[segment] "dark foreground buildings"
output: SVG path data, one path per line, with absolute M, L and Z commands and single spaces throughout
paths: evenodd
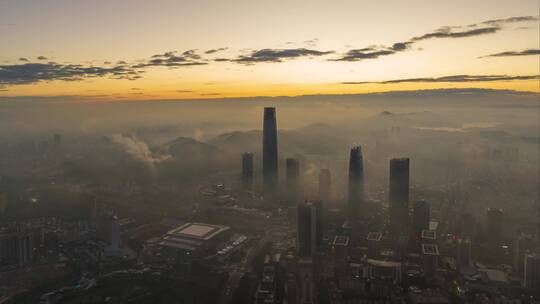
M 297 249 L 299 257 L 312 257 L 315 253 L 317 248 L 321 245 L 323 237 L 322 224 L 322 204 L 320 200 L 315 200 L 311 201 L 307 201 L 298 205 L 297 210 Z
M 390 173 L 389 196 L 390 222 L 391 228 L 394 232 L 405 231 L 408 226 L 409 192 L 409 158 L 395 158 L 390 160 Z
M 357 146 L 352 148 L 350 152 L 349 167 L 348 194 L 348 202 L 347 207 L 350 216 L 357 216 L 361 205 L 363 201 L 364 197 L 364 182 L 363 161 L 363 157 L 362 153 L 361 146 Z
M 277 135 L 276 115 L 275 108 L 271 107 L 265 107 L 264 110 L 263 135 L 263 191 L 265 195 L 272 197 L 276 195 L 278 183 L 278 158 Z

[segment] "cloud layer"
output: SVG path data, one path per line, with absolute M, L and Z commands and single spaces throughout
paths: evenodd
M 392 55 L 412 48 L 413 44 L 423 41 L 432 39 L 451 38 L 463 38 L 472 37 L 496 33 L 504 28 L 505 25 L 512 23 L 538 21 L 538 17 L 532 16 L 521 16 L 517 17 L 512 17 L 504 19 L 497 19 L 489 20 L 476 24 L 472 24 L 464 26 L 444 26 L 431 32 L 426 33 L 409 39 L 408 41 L 395 43 L 391 46 L 374 47 L 370 47 L 358 49 L 351 49 L 338 58 L 329 60 L 336 61 L 346 61 L 351 62 L 356 61 L 360 61 L 368 59 L 375 59 L 384 56 Z
M 452 75 L 450 76 L 437 77 L 411 78 L 397 79 L 382 81 L 372 81 L 350 82 L 342 82 L 342 84 L 384 84 L 407 83 L 445 83 L 478 82 L 507 81 L 528 80 L 540 79 L 540 75 L 524 75 L 520 76 L 498 75 Z
M 480 58 L 491 57 L 506 57 L 523 56 L 540 55 L 540 49 L 526 49 L 528 50 L 518 51 L 508 51 L 492 54 L 485 56 L 484 56 Z
M 314 57 L 321 56 L 333 53 L 335 51 L 321 51 L 312 49 L 302 48 L 296 48 L 292 49 L 264 49 L 253 51 L 246 55 L 241 55 L 234 59 L 227 59 L 221 58 L 216 61 L 229 61 L 238 63 L 243 64 L 251 64 L 263 62 L 281 62 L 285 60 L 296 59 L 304 57 Z

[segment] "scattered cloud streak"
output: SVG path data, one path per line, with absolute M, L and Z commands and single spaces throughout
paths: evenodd
M 205 51 L 205 54 L 213 54 L 219 52 L 224 51 L 228 49 L 227 47 L 224 47 L 220 48 L 212 49 Z
M 282 62 L 286 60 L 302 58 L 316 57 L 325 55 L 333 53 L 335 51 L 322 51 L 311 49 L 304 48 L 284 49 L 266 49 L 256 50 L 246 55 L 241 55 L 234 59 L 230 59 L 220 58 L 215 61 L 229 61 L 247 65 L 264 62 L 268 63 L 269 62 L 273 63 Z
M 134 65 L 133 64 L 133 68 L 141 68 L 157 66 L 163 66 L 173 68 L 190 66 L 205 65 L 209 63 L 202 61 L 202 57 L 196 53 L 196 50 L 189 50 L 179 54 L 175 51 L 171 51 L 160 54 L 153 55 L 147 62 Z
M 143 71 L 138 71 L 128 66 L 120 65 L 112 67 L 87 66 L 71 64 L 64 65 L 53 62 L 47 63 L 30 63 L 7 65 L 0 65 L 0 86 L 26 84 L 30 84 L 45 81 L 63 80 L 64 81 L 76 81 L 96 77 L 108 77 L 114 79 L 124 79 L 133 80 L 141 78 L 140 74 Z
M 397 79 L 382 81 L 372 81 L 350 82 L 342 82 L 342 84 L 384 84 L 407 83 L 452 83 L 475 82 L 509 81 L 527 80 L 531 80 L 540 79 L 540 75 L 524 75 L 520 76 L 498 75 L 450 75 L 452 76 L 435 77 L 413 78 Z
M 411 41 L 418 41 L 436 38 L 463 38 L 495 33 L 501 29 L 501 27 L 495 26 L 486 27 L 466 30 L 459 31 L 455 31 L 452 27 L 444 27 L 432 32 L 416 37 L 412 38 Z
M 347 61 L 351 62 L 355 61 L 359 61 L 367 59 L 375 59 L 384 56 L 392 55 L 398 52 L 406 51 L 412 44 L 412 42 L 400 42 L 396 43 L 389 47 L 371 47 L 359 49 L 354 49 L 347 51 L 344 55 L 339 58 L 335 59 L 329 59 L 332 61 Z
M 518 51 L 508 51 L 487 55 L 479 58 L 494 57 L 506 57 L 523 56 L 540 55 L 540 49 L 526 49 L 528 50 Z
M 368 59 L 374 59 L 395 54 L 403 51 L 410 50 L 414 44 L 425 40 L 449 38 L 452 39 L 472 37 L 496 33 L 504 28 L 506 24 L 522 22 L 527 22 L 538 21 L 538 17 L 532 16 L 519 16 L 502 19 L 494 19 L 485 21 L 478 24 L 472 24 L 464 26 L 444 26 L 431 32 L 426 33 L 409 39 L 408 41 L 395 43 L 391 46 L 371 47 L 349 50 L 340 57 L 335 59 L 329 59 L 332 61 L 346 61 L 351 62 L 356 61 L 360 61 Z

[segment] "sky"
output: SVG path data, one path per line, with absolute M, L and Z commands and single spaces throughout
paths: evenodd
M 0 0 L 0 96 L 80 96 L 95 99 L 180 99 L 323 94 L 340 94 L 445 88 L 485 88 L 540 92 L 540 55 L 539 0 L 463 0 L 447 1 L 429 0 L 331 1 L 327 0 L 265 1 L 251 0 L 217 1 L 65 0 Z

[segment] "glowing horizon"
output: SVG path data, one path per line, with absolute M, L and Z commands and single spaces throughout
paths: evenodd
M 417 1 L 383 1 L 376 5 L 344 0 L 339 6 L 320 0 L 307 2 L 255 4 L 246 0 L 227 4 L 216 1 L 186 2 L 162 1 L 157 5 L 125 1 L 86 3 L 82 1 L 59 0 L 48 3 L 37 1 L 0 4 L 0 37 L 4 43 L 0 61 L 0 96 L 48 96 L 73 95 L 91 98 L 124 99 L 186 99 L 264 96 L 290 96 L 320 94 L 348 94 L 446 88 L 471 88 L 504 89 L 540 93 L 539 2 L 527 0 L 494 5 L 489 1 L 457 1 L 452 4 Z

